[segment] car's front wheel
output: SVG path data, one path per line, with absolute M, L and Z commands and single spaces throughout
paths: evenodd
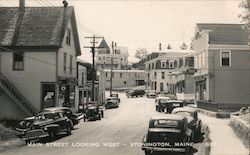
M 71 135 L 71 127 L 72 129 L 71 125 L 68 125 L 67 130 L 67 135 Z
M 145 155 L 151 155 L 151 151 L 150 151 L 146 149 L 145 151 Z

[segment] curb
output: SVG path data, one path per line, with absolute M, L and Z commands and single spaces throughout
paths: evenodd
M 186 105 L 189 107 L 198 109 L 196 110 L 201 113 L 211 117 L 222 118 L 230 118 L 230 113 L 224 112 L 215 112 L 207 110 L 206 110 L 199 108 L 195 107 L 197 106 L 190 105 Z
M 20 139 L 11 139 L 4 141 L 0 141 L 0 153 L 8 150 L 13 148 L 20 147 L 26 145 L 26 143 Z

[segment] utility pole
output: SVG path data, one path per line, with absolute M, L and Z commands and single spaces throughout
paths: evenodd
M 112 40 L 112 47 L 111 60 L 111 67 L 110 74 L 111 72 L 110 77 L 110 98 L 112 94 L 112 85 L 113 71 L 113 61 L 114 47 L 114 43 Z
M 96 37 L 98 36 L 93 35 L 93 37 L 84 37 L 88 39 L 93 39 L 93 41 L 89 43 L 92 43 L 92 46 L 84 46 L 84 48 L 89 48 L 91 49 L 92 57 L 92 87 L 91 100 L 94 101 L 95 99 L 94 100 L 95 92 L 95 82 L 96 78 L 95 69 L 95 49 L 97 48 L 99 48 L 95 46 L 97 42 L 96 43 L 96 39 L 100 39 L 101 38 L 103 39 L 103 37 Z

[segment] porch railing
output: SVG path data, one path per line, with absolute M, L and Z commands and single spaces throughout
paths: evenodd
M 38 113 L 39 111 L 29 102 L 15 86 L 1 73 L 0 74 L 0 85 L 5 92 L 17 103 L 19 107 L 26 111 L 28 115 L 34 115 Z

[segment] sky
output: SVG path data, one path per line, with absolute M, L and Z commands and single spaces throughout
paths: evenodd
M 189 45 L 194 34 L 196 23 L 240 23 L 238 16 L 242 11 L 238 6 L 241 1 L 239 0 L 213 0 L 211 1 L 205 0 L 125 0 L 75 0 L 67 0 L 70 6 L 73 5 L 75 10 L 82 53 L 81 58 L 86 61 L 91 62 L 91 53 L 84 47 L 89 45 L 90 39 L 86 39 L 85 37 L 95 35 L 104 37 L 109 45 L 112 41 L 116 42 L 118 46 L 124 46 L 128 47 L 129 53 L 129 61 L 133 62 L 138 61 L 134 56 L 137 48 L 146 48 L 150 52 L 158 49 L 159 42 L 162 44 L 162 49 L 166 49 L 168 44 L 171 44 L 173 50 L 178 49 L 183 42 Z M 62 6 L 62 0 L 26 0 L 27 5 L 32 6 Z M 0 6 L 11 6 L 18 5 L 18 0 L 11 0 L 4 2 L 4 0 L 0 0 Z M 97 42 L 101 42 L 100 38 Z

